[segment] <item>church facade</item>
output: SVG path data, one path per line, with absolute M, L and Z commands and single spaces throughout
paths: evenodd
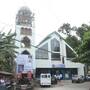
M 67 53 L 67 48 L 71 50 L 72 52 L 72 53 L 76 54 L 74 50 L 73 51 L 72 47 L 67 44 L 60 34 L 61 33 L 59 33 L 55 31 L 56 32 L 53 32 L 47 36 L 41 41 L 37 47 L 39 48 L 37 49 L 36 50 L 36 77 L 39 78 L 40 74 L 43 73 L 51 73 L 51 75 L 55 75 L 59 76 L 61 73 L 63 77 L 63 79 L 67 80 L 72 79 L 72 76 L 75 75 L 83 75 L 84 77 L 84 65 L 80 63 L 78 63 L 72 62 L 71 58 L 68 58 L 68 57 L 70 53 Z
M 15 27 L 16 35 L 16 41 L 15 43 L 19 48 L 16 49 L 17 53 L 18 52 L 16 56 L 16 72 L 17 74 L 23 72 L 21 73 L 33 72 L 31 73 L 35 74 L 36 78 L 40 77 L 40 74 L 43 73 L 51 73 L 51 75 L 56 74 L 61 74 L 63 75 L 63 79 L 71 79 L 72 75 L 78 74 L 79 75 L 83 75 L 84 77 L 84 65 L 80 63 L 75 63 L 71 61 L 68 57 L 66 48 L 68 47 L 75 53 L 73 49 L 67 44 L 59 33 L 55 31 L 50 34 L 44 39 L 35 47 L 34 48 L 35 42 L 35 28 L 34 19 L 34 15 L 30 10 L 28 7 L 21 7 L 16 16 L 16 23 Z

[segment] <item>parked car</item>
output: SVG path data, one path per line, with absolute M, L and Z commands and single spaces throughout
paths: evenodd
M 77 76 L 79 75 L 75 75 L 73 76 L 72 77 L 72 83 L 75 83 L 73 82 L 79 83 L 84 82 L 85 79 L 83 75 Z
M 89 81 L 90 81 L 90 74 L 87 74 L 86 76 L 86 80 Z
M 51 74 L 49 73 L 41 73 L 40 76 L 40 86 L 51 86 Z

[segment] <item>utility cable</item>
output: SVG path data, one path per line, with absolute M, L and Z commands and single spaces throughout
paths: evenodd
M 31 44 L 32 47 L 45 51 L 51 53 L 56 53 L 42 48 L 40 48 L 37 46 Z M 14 39 L 15 40 L 22 43 L 20 40 Z M 59 55 L 65 57 L 67 56 L 61 55 Z

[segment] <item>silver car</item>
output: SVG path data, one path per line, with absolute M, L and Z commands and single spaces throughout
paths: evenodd
M 90 81 L 90 74 L 87 74 L 86 76 L 86 80 L 89 81 Z
M 77 82 L 75 83 L 79 83 L 84 82 L 84 76 L 83 75 L 77 76 L 79 75 L 75 75 L 73 76 L 72 77 L 72 83 Z

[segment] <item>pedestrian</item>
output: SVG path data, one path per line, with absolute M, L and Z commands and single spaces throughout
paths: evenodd
M 60 80 L 62 80 L 63 76 L 60 72 Z
M 4 85 L 5 87 L 5 82 L 4 77 L 1 77 L 0 80 L 0 85 Z

